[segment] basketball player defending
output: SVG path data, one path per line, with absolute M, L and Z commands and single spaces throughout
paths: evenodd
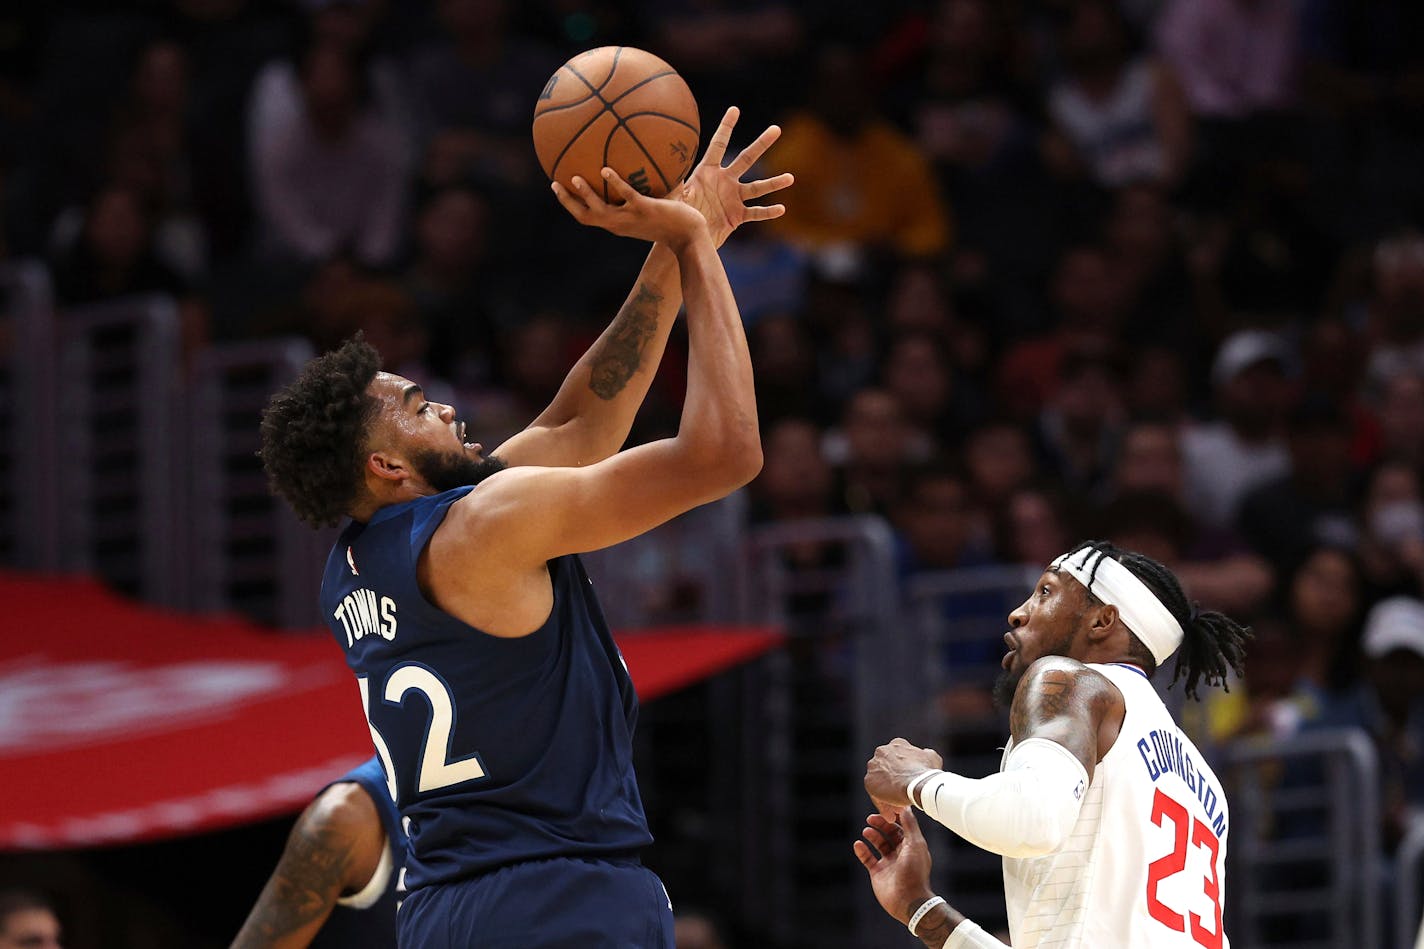
M 430 403 L 415 382 L 377 371 L 375 351 L 356 340 L 308 365 L 294 384 L 273 398 L 264 416 L 262 456 L 273 485 L 305 520 L 318 525 L 351 517 L 328 559 L 321 606 L 358 682 L 371 733 L 410 840 L 398 926 L 401 945 L 425 947 L 673 947 L 671 905 L 657 877 L 641 866 L 637 853 L 651 841 L 630 758 L 637 704 L 631 682 L 576 554 L 616 544 L 747 483 L 762 464 L 752 377 L 742 322 L 715 248 L 742 221 L 776 218 L 784 209 L 744 204 L 790 184 L 790 175 L 746 184 L 739 180 L 779 134 L 771 127 L 724 169 L 721 163 L 738 113 L 730 109 L 679 200 L 643 198 L 614 174 L 607 181 L 622 204 L 604 204 L 583 181 L 554 193 L 577 221 L 656 243 L 633 291 L 613 323 L 574 367 L 548 410 L 486 458 L 449 405 Z M 621 451 L 682 301 L 686 302 L 690 352 L 685 400 L 677 436 Z
M 345 949 L 394 949 L 396 945 L 397 874 L 405 861 L 406 841 L 399 814 L 389 793 L 381 763 L 375 756 L 324 788 L 297 819 L 276 867 L 230 949 L 298 949 L 330 947 Z
M 1198 681 L 1221 685 L 1230 669 L 1240 675 L 1247 630 L 1221 613 L 1196 611 L 1169 570 L 1145 556 L 1093 541 L 1060 557 L 1042 574 L 1032 595 L 1009 616 L 1008 651 L 995 695 L 1011 703 L 1011 733 L 999 773 L 977 780 L 941 770 L 941 756 L 898 739 L 877 749 L 868 766 L 864 785 L 879 808 L 854 846 L 882 906 L 930 947 L 999 947 L 1003 945 L 929 890 L 930 857 L 910 804 L 977 846 L 1003 855 L 1007 915 L 1014 949 L 1045 946 L 1150 949 L 1199 946 L 1230 949 L 1221 927 L 1229 812 L 1221 784 L 1158 697 L 1148 678 L 1180 647 L 1173 679 L 1184 676 L 1187 695 L 1195 697 Z

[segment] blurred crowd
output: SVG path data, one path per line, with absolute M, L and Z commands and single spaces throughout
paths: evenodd
M 782 221 L 742 228 L 722 251 L 742 308 L 755 364 L 766 462 L 744 508 L 753 525 L 858 512 L 883 515 L 897 530 L 901 574 L 996 564 L 1043 564 L 1087 536 L 1143 551 L 1176 569 L 1194 598 L 1256 625 L 1249 678 L 1210 708 L 1217 737 L 1353 723 L 1370 731 L 1381 748 L 1392 842 L 1424 795 L 1424 492 L 1424 7 L 1411 0 L 738 0 L 176 0 L 128 5 L 97 2 L 13 5 L 0 14 L 0 162 L 4 256 L 45 259 L 66 306 L 158 291 L 180 299 L 187 345 L 292 333 L 324 348 L 361 329 L 393 369 L 453 402 L 488 445 L 533 418 L 623 299 L 643 249 L 576 226 L 553 201 L 533 154 L 529 120 L 544 80 L 574 52 L 609 43 L 646 46 L 679 68 L 699 98 L 705 134 L 732 103 L 745 110 L 734 148 L 770 121 L 785 129 L 764 170 L 797 174 Z M 657 437 L 676 425 L 685 345 L 677 335 L 634 437 Z M 697 591 L 676 587 L 646 611 L 652 621 L 696 608 Z M 829 552 L 809 543 L 792 556 L 812 567 Z

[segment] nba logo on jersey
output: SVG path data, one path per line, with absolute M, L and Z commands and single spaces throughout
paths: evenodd
M 346 555 L 347 562 L 353 575 L 359 575 L 359 572 L 354 561 L 354 557 L 352 547 L 348 545 Z
M 1080 780 L 1075 787 L 1073 794 L 1075 800 L 1081 800 L 1086 787 L 1086 783 Z

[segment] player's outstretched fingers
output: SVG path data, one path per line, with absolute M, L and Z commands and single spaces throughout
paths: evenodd
M 779 138 L 781 134 L 781 128 L 776 125 L 771 125 L 766 129 L 734 159 L 729 168 L 739 178 L 751 168 Z
M 740 114 L 739 107 L 731 106 L 727 110 L 717 128 L 709 141 L 708 147 L 699 165 L 703 164 L 720 167 L 730 141 L 732 133 Z
M 746 206 L 745 220 L 752 221 L 764 221 L 782 217 L 786 212 L 785 205 L 778 204 L 767 206 Z
M 794 176 L 788 172 L 769 178 L 746 182 L 740 185 L 741 196 L 744 202 L 757 199 L 771 193 L 790 187 L 794 182 Z
M 860 862 L 867 870 L 871 869 L 878 863 L 880 858 L 864 840 L 856 840 L 853 844 L 853 851 Z

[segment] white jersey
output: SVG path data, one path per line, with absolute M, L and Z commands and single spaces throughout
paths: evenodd
M 1091 664 L 1121 690 L 1127 710 L 1117 740 L 1096 767 L 1071 835 L 1058 851 L 1039 858 L 1003 860 L 1007 914 L 1014 949 L 1192 949 L 1230 949 L 1221 927 L 1229 814 L 1221 784 L 1191 741 L 1184 735 L 1143 673 L 1133 667 L 1114 664 Z

